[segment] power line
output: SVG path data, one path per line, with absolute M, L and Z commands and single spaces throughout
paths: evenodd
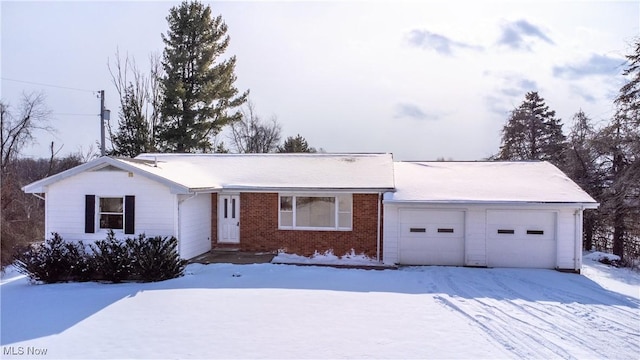
M 100 116 L 99 114 L 89 113 L 52 113 L 52 115 L 56 115 L 71 116 Z
M 86 92 L 95 93 L 98 91 L 93 90 L 83 89 L 70 87 L 41 83 L 28 81 L 13 79 L 8 78 L 4 77 L 1 77 L 2 80 L 10 81 L 29 84 L 44 86 L 63 89 L 70 90 Z

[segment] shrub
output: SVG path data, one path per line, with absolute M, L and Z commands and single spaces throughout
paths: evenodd
M 117 283 L 124 281 L 140 281 L 147 282 L 164 280 L 182 276 L 187 262 L 179 257 L 177 249 L 177 238 L 159 236 L 147 238 L 143 233 L 136 238 L 128 238 L 124 240 L 116 239 L 114 232 L 110 231 L 105 240 L 99 240 L 89 245 L 90 253 L 83 242 L 66 242 L 56 233 L 52 233 L 53 237 L 40 244 L 27 247 L 18 253 L 14 262 L 19 272 L 28 276 L 33 281 L 40 281 L 46 283 L 99 280 Z
M 130 253 L 130 249 L 126 246 L 126 242 L 116 239 L 114 232 L 110 230 L 105 240 L 99 240 L 90 245 L 93 252 L 93 257 L 95 262 L 97 279 L 117 283 L 131 278 L 132 272 L 132 257 Z
M 53 283 L 77 280 L 83 281 L 91 278 L 92 271 L 89 259 L 84 250 L 84 244 L 81 242 L 76 243 L 66 242 L 60 237 L 58 233 L 52 233 L 52 238 L 46 240 L 41 244 L 33 244 L 26 247 L 16 255 L 14 263 L 18 271 L 28 276 L 33 281 L 40 281 L 46 283 Z
M 127 248 L 131 250 L 132 266 L 132 272 L 135 279 L 145 282 L 164 280 L 182 276 L 187 262 L 188 261 L 180 259 L 177 249 L 177 239 L 174 237 L 164 237 L 158 236 L 147 239 L 143 233 L 136 238 L 130 238 L 126 240 Z

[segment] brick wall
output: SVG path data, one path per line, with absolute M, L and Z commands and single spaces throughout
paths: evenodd
M 323 252 L 331 249 L 335 255 L 341 256 L 353 250 L 358 254 L 363 253 L 372 258 L 376 257 L 378 202 L 378 194 L 353 194 L 353 231 L 278 230 L 278 193 L 242 193 L 240 201 L 240 243 L 238 247 L 243 251 L 275 251 L 282 249 L 289 253 L 310 256 L 316 251 Z M 217 247 L 218 229 L 218 196 L 214 192 L 211 196 L 211 237 L 212 247 Z M 382 218 L 380 224 L 380 233 L 382 236 Z M 382 239 L 381 237 L 380 253 L 382 257 Z
M 278 216 L 279 206 L 277 193 L 242 193 L 240 199 L 240 249 L 244 251 L 274 251 L 282 249 L 288 253 L 293 253 L 305 256 L 311 256 L 315 251 L 322 252 L 332 249 L 335 255 L 341 256 L 354 249 L 357 254 L 363 253 L 372 258 L 376 257 L 378 202 L 378 194 L 353 194 L 353 231 L 321 231 L 299 230 L 278 230 Z M 214 213 L 217 206 L 211 208 Z M 215 225 L 212 222 L 212 233 Z
M 335 255 L 341 256 L 354 249 L 357 254 L 364 253 L 368 256 L 375 259 L 376 251 L 378 216 L 378 194 L 353 194 L 353 230 L 347 231 L 278 230 L 278 193 L 241 193 L 240 198 L 240 241 L 239 248 L 243 251 L 275 251 L 282 249 L 289 253 L 310 256 L 316 251 L 323 252 L 331 249 Z M 211 194 L 211 241 L 214 248 L 217 244 L 218 234 L 218 198 L 216 194 Z M 382 242 L 379 247 L 382 251 Z

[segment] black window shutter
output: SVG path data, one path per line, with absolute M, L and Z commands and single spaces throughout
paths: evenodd
M 124 228 L 125 234 L 135 234 L 135 196 L 125 196 L 125 212 L 124 217 L 125 223 Z
M 85 195 L 85 233 L 95 233 L 95 195 Z

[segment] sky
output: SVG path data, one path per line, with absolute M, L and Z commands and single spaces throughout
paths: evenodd
M 258 114 L 266 120 L 275 116 L 281 125 L 283 138 L 300 134 L 312 145 L 328 152 L 391 152 L 396 160 L 481 160 L 499 151 L 500 133 L 511 111 L 521 103 L 527 91 L 538 91 L 569 132 L 573 115 L 581 109 L 600 127 L 613 113 L 613 100 L 624 80 L 621 75 L 633 41 L 640 33 L 640 4 L 636 1 L 381 1 L 317 2 L 299 1 L 205 2 L 227 22 L 231 43 L 223 57 L 236 56 L 237 89 L 247 90 Z M 37 143 L 23 151 L 24 156 L 47 157 L 52 140 L 62 156 L 80 151 L 86 154 L 100 139 L 100 102 L 96 90 L 104 90 L 112 124 L 117 123 L 118 100 L 107 65 L 115 60 L 115 53 L 128 54 L 144 72 L 148 70 L 148 55 L 164 51 L 161 36 L 168 29 L 166 18 L 170 8 L 180 3 L 171 1 L 47 2 L 2 1 L 0 5 L 1 30 L 0 97 L 15 110 L 23 93 L 43 92 L 52 115 L 50 122 L 56 133 L 37 132 Z M 230 145 L 225 131 L 216 139 Z

